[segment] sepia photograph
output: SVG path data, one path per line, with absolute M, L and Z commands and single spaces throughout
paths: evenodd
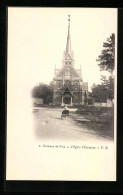
M 116 144 L 117 123 L 116 119 L 117 109 L 117 14 L 117 8 L 58 8 L 8 7 L 8 28 L 7 51 L 7 133 L 6 180 L 23 180 L 88 181 L 116 181 Z

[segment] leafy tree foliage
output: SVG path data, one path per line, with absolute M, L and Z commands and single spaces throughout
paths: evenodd
M 43 83 L 38 84 L 40 85 L 34 87 L 32 90 L 32 97 L 43 98 L 44 102 L 44 104 L 48 104 L 48 103 L 52 102 L 52 98 L 53 92 L 50 85 L 47 85 Z
M 111 34 L 110 38 L 109 38 L 106 40 L 108 41 L 103 43 L 103 48 L 105 48 L 101 51 L 101 55 L 99 55 L 97 60 L 95 61 L 99 62 L 100 70 L 106 70 L 110 72 L 112 75 L 113 69 L 114 71 L 115 57 L 115 34 Z
M 87 99 L 88 105 L 92 105 L 94 102 L 94 100 L 92 92 L 88 92 L 88 98 Z
M 92 87 L 92 97 L 94 98 L 95 102 L 101 102 L 99 103 L 104 102 L 106 102 L 106 92 L 104 86 L 100 84 L 96 85 L 93 89 Z
M 114 98 L 114 78 L 113 78 L 110 76 L 107 80 L 105 76 L 102 76 L 101 81 L 102 79 L 102 83 L 98 85 L 95 85 L 92 89 L 92 94 L 91 92 L 90 97 L 93 97 L 96 103 L 97 102 L 106 102 L 108 98 L 109 99 L 112 101 Z
M 114 98 L 114 79 L 111 75 L 107 80 L 105 76 L 102 76 L 101 81 L 102 79 L 102 84 L 104 87 L 104 89 L 107 95 L 106 95 L 109 100 L 110 98 L 111 102 Z
M 107 41 L 103 43 L 103 50 L 101 51 L 101 55 L 98 56 L 97 62 L 99 62 L 100 71 L 101 70 L 105 70 L 111 73 L 111 75 L 107 80 L 105 76 L 102 76 L 101 81 L 102 79 L 102 83 L 98 85 L 93 86 L 92 90 L 92 94 L 91 92 L 90 97 L 94 97 L 92 98 L 97 102 L 106 102 L 108 98 L 109 99 L 112 101 L 114 98 L 114 79 L 112 75 L 114 69 L 115 59 L 115 34 L 111 34 L 111 35 L 107 40 Z

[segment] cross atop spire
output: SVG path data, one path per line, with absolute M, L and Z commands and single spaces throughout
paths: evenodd
M 68 21 L 70 21 L 70 15 L 68 15 Z

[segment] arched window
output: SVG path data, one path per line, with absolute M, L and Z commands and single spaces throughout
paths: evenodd
M 71 88 L 71 82 L 68 80 L 66 80 L 65 83 L 65 87 L 67 87 Z
M 70 73 L 70 67 L 66 67 L 65 70 L 65 75 L 68 75 L 69 77 Z
M 72 83 L 68 80 L 66 80 L 65 83 L 66 85 L 70 85 Z
M 70 65 L 71 63 L 71 61 L 66 61 L 66 65 Z
M 79 82 L 77 81 L 75 81 L 74 86 L 75 90 L 78 90 L 79 88 Z
M 61 81 L 57 81 L 57 85 L 59 89 L 62 87 L 62 82 Z

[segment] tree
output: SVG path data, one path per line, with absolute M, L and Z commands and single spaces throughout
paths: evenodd
M 84 104 L 87 104 L 87 94 L 85 89 L 84 96 Z
M 102 76 L 101 81 L 102 79 L 102 85 L 103 85 L 106 92 L 106 97 L 112 101 L 114 98 L 114 78 L 110 76 L 107 80 L 106 77 L 107 76 Z
M 107 99 L 110 99 L 112 101 L 114 98 L 114 78 L 111 77 L 111 76 L 107 79 L 106 80 L 106 76 L 102 76 L 101 81 L 102 79 L 102 83 L 98 85 L 94 85 L 92 88 L 92 93 L 89 94 L 89 97 L 92 97 L 95 101 L 96 102 L 101 102 L 99 103 L 103 102 L 107 102 Z
M 111 73 L 111 75 L 107 80 L 105 76 L 102 76 L 101 81 L 102 79 L 102 84 L 97 86 L 94 90 L 93 88 L 94 92 L 96 89 L 96 93 L 97 93 L 95 97 L 97 99 L 98 99 L 102 98 L 99 96 L 102 95 L 103 101 L 109 99 L 112 101 L 114 97 L 114 79 L 112 75 L 114 69 L 115 61 L 115 34 L 111 34 L 111 36 L 106 40 L 108 41 L 103 43 L 103 48 L 105 48 L 101 51 L 101 55 L 99 55 L 97 60 L 99 63 L 100 70 L 105 70 Z M 98 89 L 102 89 L 103 91 L 98 94 L 100 90 Z M 97 97 L 98 95 L 98 98 Z
M 47 85 L 43 83 L 38 84 L 40 85 L 34 87 L 32 90 L 32 97 L 43 98 L 44 102 L 44 104 L 48 104 L 48 103 L 52 102 L 52 98 L 53 92 L 50 86 L 51 85 Z
M 92 93 L 93 92 L 88 92 L 88 98 L 87 99 L 88 105 L 92 105 L 94 103 L 94 99 Z
M 99 103 L 103 102 L 106 102 L 107 98 L 106 100 L 107 96 L 106 93 L 105 86 L 101 84 L 100 84 L 96 85 L 96 86 L 92 88 L 92 94 L 91 95 L 95 101 L 96 102 L 101 102 Z
M 96 61 L 100 63 L 98 64 L 100 68 L 100 70 L 106 70 L 110 72 L 112 76 L 112 74 L 114 69 L 115 59 L 115 34 L 111 34 L 110 38 L 109 38 L 106 40 L 108 41 L 103 43 L 103 48 L 105 48 L 101 51 L 101 55 L 99 55 L 97 60 Z

